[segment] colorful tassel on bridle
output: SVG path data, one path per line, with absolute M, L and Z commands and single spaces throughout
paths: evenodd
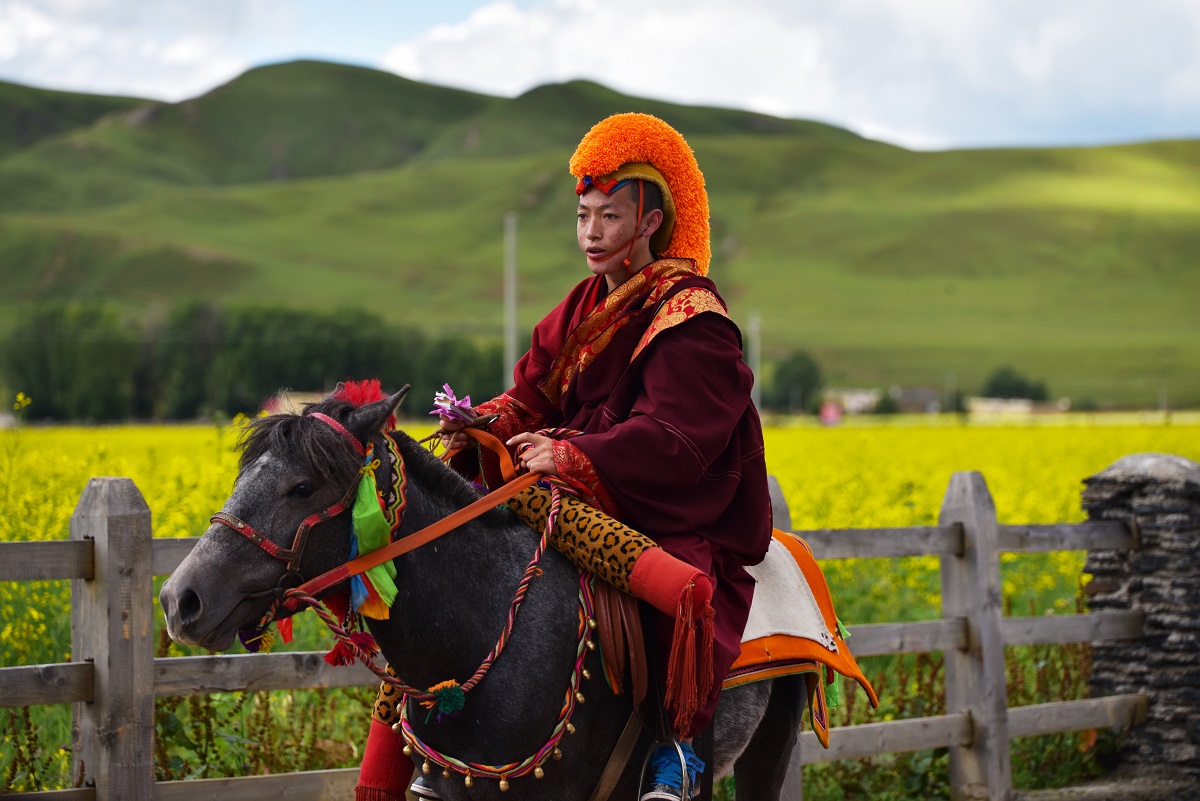
M 384 514 L 383 501 L 379 494 L 375 474 L 381 462 L 375 457 L 374 442 L 368 444 L 352 514 L 351 558 L 374 551 L 390 543 L 393 527 Z M 386 561 L 351 579 L 350 586 L 353 608 L 362 615 L 376 619 L 388 619 L 397 591 L 395 584 L 396 569 L 392 561 Z

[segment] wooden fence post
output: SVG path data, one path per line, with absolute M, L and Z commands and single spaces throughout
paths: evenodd
M 1007 801 L 1012 794 L 1007 707 L 1004 640 L 1001 629 L 1002 602 L 997 545 L 998 530 L 994 503 L 982 474 L 975 472 L 953 473 L 939 517 L 939 526 L 960 525 L 962 529 L 962 553 L 941 557 L 942 617 L 967 619 L 968 643 L 967 649 L 944 652 L 947 713 L 969 712 L 972 725 L 972 743 L 949 748 L 951 798 Z
M 138 801 L 151 798 L 153 791 L 154 679 L 150 509 L 132 481 L 125 478 L 92 478 L 84 490 L 70 522 L 71 539 L 94 541 L 94 578 L 71 581 L 72 660 L 94 662 L 93 702 L 74 704 L 73 739 L 73 768 L 76 779 L 96 788 L 96 801 Z

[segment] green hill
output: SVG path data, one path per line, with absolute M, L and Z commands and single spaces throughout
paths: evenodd
M 103 116 L 115 112 L 128 111 L 146 102 L 133 98 L 92 95 L 32 88 L 16 84 L 0 81 L 0 156 L 29 146 L 43 139 L 70 131 L 90 126 Z
M 1164 387 L 1172 401 L 1200 406 L 1200 273 L 1192 267 L 1200 242 L 1200 142 L 1166 142 L 1103 148 L 910 152 L 822 124 L 627 97 L 587 81 L 542 87 L 510 100 L 421 84 L 370 70 L 313 61 L 259 68 L 201 97 L 178 104 L 127 104 L 54 136 L 12 146 L 0 164 L 0 320 L 11 320 L 15 307 L 39 298 L 107 297 L 135 314 L 158 314 L 179 298 L 277 302 L 302 307 L 357 305 L 429 331 L 500 335 L 501 220 L 510 209 L 520 212 L 521 323 L 527 328 L 585 274 L 572 233 L 573 184 L 565 169 L 570 150 L 591 124 L 617 110 L 661 115 L 688 136 L 706 173 L 713 211 L 714 275 L 738 320 L 760 315 L 768 360 L 801 346 L 815 353 L 834 384 L 977 389 L 988 372 L 1005 363 L 1047 383 L 1054 394 L 1132 405 L 1152 405 Z

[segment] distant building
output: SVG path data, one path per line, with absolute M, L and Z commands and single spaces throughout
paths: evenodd
M 889 394 L 896 402 L 900 412 L 908 414 L 938 414 L 942 409 L 942 396 L 940 392 L 932 389 L 917 387 L 910 388 L 892 387 Z
M 1020 398 L 1001 398 L 967 397 L 965 403 L 968 413 L 972 418 L 984 420 L 989 419 L 1003 419 L 1062 413 L 1069 411 L 1072 407 L 1069 398 L 1061 398 L 1057 401 L 1046 403 L 1036 403 L 1032 400 Z
M 990 417 L 1015 417 L 1028 416 L 1034 413 L 1034 404 L 1032 400 L 1019 398 L 1002 398 L 966 397 L 965 403 L 968 414 L 974 419 L 982 419 Z
M 936 414 L 942 410 L 942 399 L 940 391 L 919 387 L 911 388 L 893 386 L 885 393 L 894 403 L 897 411 L 909 414 Z M 824 395 L 825 401 L 837 403 L 845 414 L 856 415 L 870 413 L 876 410 L 885 395 L 884 390 L 872 388 L 833 388 L 825 391 Z
M 823 394 L 825 401 L 836 403 L 845 414 L 855 415 L 868 413 L 873 410 L 884 394 L 878 389 L 854 388 L 829 388 Z

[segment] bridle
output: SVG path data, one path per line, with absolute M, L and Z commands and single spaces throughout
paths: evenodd
M 284 598 L 286 592 L 298 585 L 299 595 L 319 596 L 330 589 L 376 565 L 420 547 L 504 502 L 543 477 L 541 473 L 533 472 L 519 476 L 503 445 L 494 437 L 478 429 L 466 428 L 464 432 L 500 457 L 505 485 L 452 514 L 418 531 L 377 550 L 360 556 L 307 581 L 298 570 L 310 529 L 351 509 L 366 467 L 362 468 L 338 501 L 304 519 L 298 527 L 291 548 L 282 548 L 252 526 L 234 515 L 219 510 L 209 521 L 223 525 L 238 533 L 272 557 L 285 563 L 286 570 L 276 587 L 247 597 L 277 596 L 266 617 L 270 618 L 281 612 L 287 614 L 297 611 L 298 603 L 294 598 Z M 365 458 L 368 453 L 367 447 L 338 421 L 321 412 L 306 415 L 327 424 L 346 439 L 360 456 Z
M 219 511 L 210 518 L 210 523 L 221 524 L 238 533 L 272 557 L 285 563 L 286 571 L 277 588 L 261 594 L 271 594 L 282 590 L 286 582 L 293 581 L 298 584 L 303 581 L 299 566 L 311 528 L 351 509 L 362 475 L 361 469 L 340 499 L 324 509 L 306 517 L 296 529 L 291 548 L 284 548 L 272 541 L 250 524 L 230 513 Z M 346 439 L 361 457 L 365 457 L 367 453 L 365 446 L 338 421 L 322 413 L 314 413 L 308 416 L 317 419 L 331 427 Z

